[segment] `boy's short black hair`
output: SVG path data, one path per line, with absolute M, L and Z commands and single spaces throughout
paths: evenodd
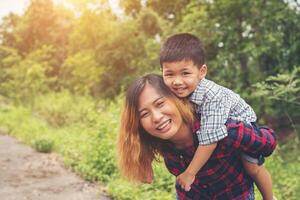
M 184 60 L 189 60 L 193 61 L 195 65 L 199 66 L 199 67 L 205 64 L 205 57 L 204 48 L 201 41 L 195 36 L 191 34 L 187 33 L 179 33 L 181 34 L 177 34 L 170 36 L 172 37 L 167 38 L 166 42 L 162 45 L 160 52 L 160 63 L 161 67 L 163 67 L 163 63 L 168 62 L 176 62 Z

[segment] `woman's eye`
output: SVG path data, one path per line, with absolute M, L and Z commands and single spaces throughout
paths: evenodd
M 144 112 L 140 114 L 141 118 L 143 118 L 147 117 L 149 113 L 148 112 Z
M 162 107 L 164 105 L 164 101 L 161 101 L 157 103 L 158 107 Z

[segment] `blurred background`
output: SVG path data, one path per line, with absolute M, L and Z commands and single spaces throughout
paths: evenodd
M 199 37 L 205 45 L 208 70 L 208 78 L 237 92 L 253 107 L 259 117 L 258 124 L 271 126 L 277 132 L 279 143 L 277 150 L 268 160 L 266 164 L 273 177 L 275 195 L 280 199 L 300 199 L 300 193 L 300 165 L 299 146 L 300 128 L 300 0 L 163 0 L 16 0 L 4 1 L 0 0 L 0 126 L 2 130 L 16 137 L 40 151 L 55 151 L 63 156 L 66 165 L 86 179 L 104 183 L 109 194 L 116 199 L 174 199 L 174 179 L 166 171 L 162 163 L 155 164 L 155 184 L 136 187 L 121 178 L 116 166 L 115 140 L 117 136 L 120 110 L 122 106 L 123 94 L 129 83 L 138 76 L 151 72 L 160 73 L 159 58 L 159 50 L 166 37 L 179 32 L 189 32 Z

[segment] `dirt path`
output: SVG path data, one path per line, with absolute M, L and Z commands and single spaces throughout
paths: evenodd
M 55 154 L 47 154 L 39 153 L 27 146 L 19 142 L 15 139 L 9 136 L 0 134 L 0 199 L 3 200 L 110 200 L 99 192 L 99 186 L 97 186 L 82 180 L 77 176 L 65 169 L 62 165 L 62 163 Z

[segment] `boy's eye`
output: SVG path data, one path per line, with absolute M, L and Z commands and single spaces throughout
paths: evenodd
M 181 74 L 185 75 L 189 75 L 191 73 L 189 72 L 184 72 Z
M 169 71 L 164 71 L 163 74 L 163 76 L 173 76 L 173 73 Z

